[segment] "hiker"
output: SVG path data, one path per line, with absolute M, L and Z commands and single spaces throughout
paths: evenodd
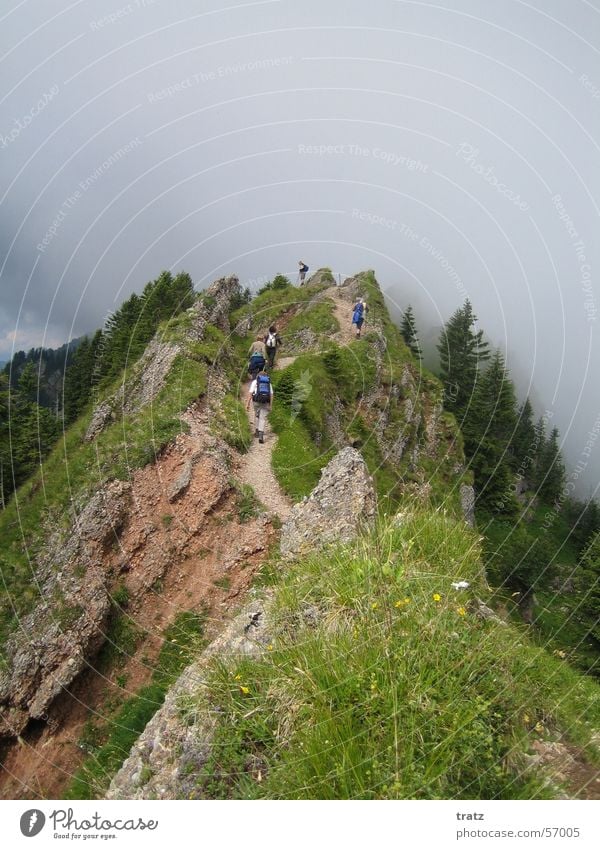
M 362 298 L 359 298 L 353 309 L 352 325 L 357 327 L 356 337 L 360 338 L 362 326 L 364 322 L 365 315 L 368 310 L 366 303 Z
M 261 444 L 264 444 L 264 434 L 266 418 L 272 408 L 273 394 L 273 390 L 269 376 L 265 371 L 261 370 L 253 380 L 250 386 L 246 409 L 249 411 L 251 401 L 253 402 L 255 415 L 255 437 L 258 437 Z
M 255 379 L 259 371 L 264 368 L 266 361 L 267 351 L 263 340 L 263 336 L 259 334 L 251 345 L 248 352 L 250 357 L 248 371 L 252 379 Z
M 277 331 L 276 325 L 270 326 L 267 334 L 264 338 L 268 362 L 268 370 L 273 370 L 277 347 L 283 343 Z
M 308 272 L 309 268 L 303 261 L 299 261 L 299 281 L 301 286 L 303 287 L 306 274 Z

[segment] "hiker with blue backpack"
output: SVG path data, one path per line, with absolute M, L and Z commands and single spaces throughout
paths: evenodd
M 253 402 L 255 417 L 255 437 L 258 437 L 261 444 L 264 444 L 264 433 L 267 415 L 272 410 L 273 390 L 269 375 L 262 369 L 251 383 L 246 408 L 249 412 L 251 402 Z
M 265 367 L 267 354 L 266 347 L 262 335 L 258 335 L 255 340 L 251 345 L 248 353 L 250 357 L 248 368 L 251 379 L 255 379 L 258 373 Z
M 356 337 L 360 339 L 362 325 L 364 324 L 365 315 L 368 310 L 366 303 L 362 298 L 359 298 L 353 308 L 352 326 L 356 325 L 357 330 Z

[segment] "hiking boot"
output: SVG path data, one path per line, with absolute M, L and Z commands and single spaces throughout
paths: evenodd
M 259 437 L 259 431 L 257 427 L 255 430 L 255 437 Z
M 259 443 L 262 444 L 264 444 L 264 433 L 262 432 L 258 432 L 259 439 Z

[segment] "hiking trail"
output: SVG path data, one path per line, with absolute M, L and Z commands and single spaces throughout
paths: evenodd
M 286 520 L 291 510 L 292 505 L 290 500 L 281 488 L 274 474 L 272 467 L 272 459 L 273 451 L 277 443 L 277 435 L 272 431 L 268 415 L 266 422 L 264 434 L 264 444 L 260 443 L 254 435 L 254 411 L 251 403 L 248 416 L 253 436 L 249 450 L 242 456 L 238 474 L 239 481 L 252 487 L 258 500 L 271 512 L 277 514 L 282 522 Z M 240 386 L 240 401 L 246 406 L 250 384 L 250 380 L 244 380 Z M 295 361 L 295 357 L 283 357 L 275 361 L 275 369 L 285 368 Z
M 264 433 L 264 444 L 260 444 L 254 436 L 254 412 L 251 404 L 248 414 L 253 436 L 252 442 L 247 453 L 242 456 L 238 472 L 238 478 L 241 483 L 251 486 L 260 502 L 271 512 L 276 513 L 283 522 L 289 515 L 292 505 L 290 500 L 281 489 L 272 469 L 272 457 L 277 441 L 277 435 L 272 431 L 268 416 Z M 334 304 L 333 313 L 341 329 L 332 335 L 332 339 L 344 347 L 356 339 L 356 333 L 351 324 L 352 304 L 336 284 L 324 291 L 321 296 L 324 300 L 329 298 Z M 278 356 L 275 362 L 275 370 L 285 369 L 296 360 L 296 356 Z M 240 387 L 240 400 L 245 406 L 251 381 L 244 381 Z

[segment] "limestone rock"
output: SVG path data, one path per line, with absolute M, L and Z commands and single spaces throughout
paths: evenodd
M 205 702 L 207 665 L 211 658 L 216 655 L 223 659 L 238 655 L 255 657 L 261 654 L 270 640 L 268 607 L 262 601 L 253 601 L 238 615 L 218 638 L 212 642 L 195 663 L 187 667 L 167 695 L 164 704 L 151 720 L 133 747 L 129 756 L 111 783 L 107 795 L 108 799 L 172 799 L 197 797 L 196 776 L 210 756 L 214 731 L 219 715 Z
M 192 308 L 193 323 L 187 337 L 193 341 L 201 341 L 204 337 L 207 325 L 213 325 L 225 332 L 229 332 L 229 314 L 234 296 L 239 295 L 241 291 L 238 277 L 233 275 L 221 278 L 209 286 Z
M 110 599 L 107 588 L 103 552 L 125 519 L 128 506 L 129 484 L 115 480 L 93 496 L 74 522 L 66 536 L 56 534 L 45 554 L 39 557 L 36 572 L 41 601 L 35 609 L 21 620 L 19 629 L 7 640 L 4 653 L 7 665 L 0 679 L 0 736 L 15 736 L 24 729 L 30 718 L 44 718 L 47 709 L 59 693 L 72 682 L 103 643 L 106 620 L 110 609 Z
M 324 284 L 330 285 L 334 285 L 336 282 L 335 278 L 329 268 L 320 268 L 306 280 L 305 286 L 316 286 Z
M 338 453 L 323 470 L 320 481 L 308 498 L 293 507 L 290 516 L 282 528 L 281 543 L 281 554 L 287 558 L 292 558 L 330 543 L 348 542 L 356 536 L 361 527 L 374 521 L 376 509 L 376 496 L 373 483 L 363 458 L 357 450 L 347 447 Z
M 460 501 L 462 510 L 467 524 L 474 528 L 475 522 L 475 514 L 474 510 L 475 500 L 475 495 L 474 488 L 470 485 L 462 484 L 460 488 Z

